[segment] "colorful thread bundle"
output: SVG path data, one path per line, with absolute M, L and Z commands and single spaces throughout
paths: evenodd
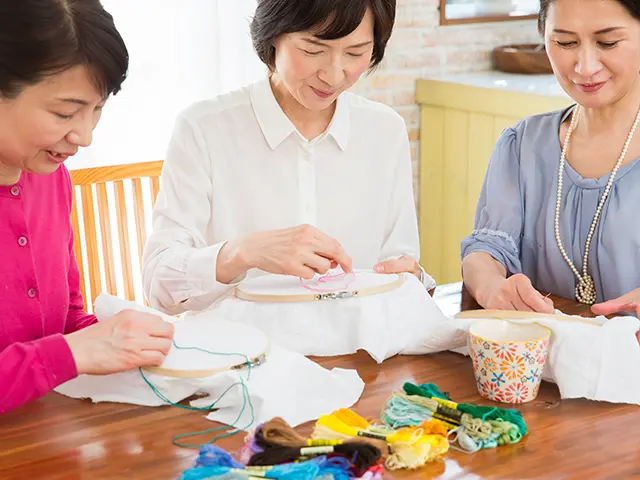
M 451 447 L 470 453 L 507 444 L 518 443 L 527 432 L 526 424 L 518 410 L 455 403 L 432 383 L 420 385 L 405 383 L 402 392 L 394 392 L 387 402 L 381 418 L 384 425 L 373 424 L 349 409 L 340 409 L 318 418 L 310 439 L 300 435 L 284 419 L 277 417 L 259 426 L 245 438 L 245 444 L 239 451 L 240 462 L 217 446 L 207 445 L 202 447 L 194 468 L 185 471 L 180 480 L 195 480 L 214 478 L 223 480 L 269 478 L 285 480 L 319 479 L 324 480 L 349 480 L 357 477 L 363 480 L 381 480 L 386 466 L 389 470 L 418 468 L 441 458 Z
M 402 426 L 415 426 L 432 419 L 439 419 L 444 423 L 449 431 L 446 437 L 453 443 L 457 443 L 459 448 L 451 446 L 468 453 L 473 453 L 484 448 L 494 448 L 500 445 L 518 443 L 527 433 L 527 428 L 521 414 L 517 410 L 494 407 L 454 403 L 432 383 L 420 385 L 405 383 L 403 387 L 404 392 L 394 392 L 387 402 L 380 418 L 388 428 L 396 428 Z
M 318 455 L 325 455 L 329 458 L 342 457 L 348 460 L 352 474 L 359 477 L 371 472 L 372 468 L 381 467 L 382 459 L 388 450 L 387 445 L 384 441 L 366 438 L 350 439 L 345 441 L 338 439 L 307 439 L 299 434 L 281 418 L 277 417 L 258 427 L 253 434 L 246 436 L 245 445 L 241 450 L 241 460 L 251 466 L 280 464 L 302 460 Z
M 346 440 L 356 438 L 372 438 L 385 441 L 389 448 L 389 453 L 386 457 L 385 465 L 389 470 L 403 469 L 414 469 L 441 458 L 448 450 L 447 429 L 444 423 L 438 420 L 431 420 L 425 421 L 416 426 L 408 426 L 396 430 L 383 426 L 372 425 L 367 420 L 348 409 L 340 409 L 329 415 L 324 415 L 319 418 L 312 434 L 312 439 L 333 439 Z
M 280 480 L 290 480 L 313 479 L 327 477 L 336 480 L 348 480 L 353 477 L 348 474 L 349 464 L 344 458 L 329 458 L 322 456 L 303 462 L 263 467 L 245 466 L 238 462 L 228 453 L 219 447 L 212 445 L 202 446 L 194 467 L 184 472 L 179 480 L 196 480 L 214 478 L 272 478 Z M 231 473 L 235 476 L 228 477 Z
M 354 474 L 350 470 L 351 465 L 347 459 L 337 456 L 331 457 L 322 455 L 312 459 L 279 465 L 267 466 L 245 466 L 237 461 L 228 453 L 219 447 L 212 445 L 207 445 L 202 447 L 193 468 L 187 470 L 181 475 L 180 480 L 201 480 L 214 478 L 224 480 L 270 478 L 281 480 L 304 480 L 308 479 L 337 480 L 350 480 L 354 478 Z M 361 479 L 366 480 L 382 480 L 381 466 L 376 466 L 367 471 Z
M 261 425 L 245 438 L 245 445 L 240 451 L 240 460 L 250 466 L 276 465 L 290 462 L 303 461 L 315 456 L 324 455 L 328 458 L 341 457 L 348 461 L 349 470 L 352 477 L 375 478 L 376 471 L 383 471 L 382 465 L 383 457 L 388 451 L 387 445 L 384 441 L 366 438 L 350 439 L 346 441 L 333 439 L 312 439 L 304 437 L 298 433 L 281 418 L 277 417 Z

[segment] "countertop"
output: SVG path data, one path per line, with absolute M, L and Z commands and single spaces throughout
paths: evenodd
M 534 75 L 522 74 L 512 74 L 493 70 L 487 71 L 453 74 L 448 74 L 424 77 L 427 80 L 433 80 L 451 83 L 458 83 L 464 85 L 512 91 L 558 97 L 562 97 L 567 98 L 568 96 L 557 82 L 553 74 L 538 74 Z

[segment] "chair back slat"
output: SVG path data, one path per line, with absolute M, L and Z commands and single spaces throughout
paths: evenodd
M 96 297 L 103 291 L 133 301 L 145 303 L 141 282 L 142 256 L 147 236 L 148 217 L 158 195 L 163 161 L 150 162 L 75 170 L 70 172 L 74 190 L 74 202 L 71 219 L 74 233 L 74 251 L 80 273 L 82 293 L 87 311 L 93 311 L 92 307 Z M 144 191 L 151 192 L 151 203 L 145 198 Z
M 146 231 L 142 184 L 140 178 L 132 179 L 134 200 L 134 210 L 136 229 L 137 238 L 138 256 L 140 264 L 140 268 L 142 268 L 142 260 L 144 244 L 147 238 Z
M 111 229 L 108 200 L 107 188 L 105 183 L 98 183 L 96 187 L 98 195 L 98 207 L 100 223 L 103 257 L 103 261 L 106 284 L 106 291 L 114 296 L 117 292 L 115 274 L 115 268 L 113 250 L 113 241 Z
M 134 297 L 134 289 L 131 268 L 131 257 L 130 238 L 128 226 L 128 219 L 125 196 L 124 184 L 121 180 L 114 182 L 116 201 L 116 206 L 118 213 L 118 230 L 121 253 L 123 272 L 122 270 L 123 277 L 125 298 L 132 301 Z
M 97 232 L 95 218 L 94 201 L 92 187 L 89 183 L 80 187 L 82 199 L 83 217 L 84 230 L 86 242 L 85 244 L 88 264 L 89 282 L 90 291 L 93 293 L 101 289 L 100 268 L 98 253 Z M 93 296 L 92 301 L 96 298 Z

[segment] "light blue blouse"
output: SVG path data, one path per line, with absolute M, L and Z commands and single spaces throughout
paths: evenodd
M 559 127 L 572 111 L 573 106 L 566 109 L 529 117 L 504 130 L 495 147 L 491 157 L 476 211 L 474 231 L 461 244 L 462 258 L 473 252 L 486 252 L 505 266 L 509 274 L 522 273 L 529 277 L 537 289 L 567 298 L 575 299 L 576 278 L 561 255 L 554 235 L 554 222 L 560 154 Z M 640 287 L 640 158 L 636 158 L 618 171 L 594 234 L 589 255 L 588 270 L 596 285 L 598 302 L 612 299 Z M 610 173 L 598 179 L 583 178 L 565 161 L 560 217 L 560 234 L 565 251 L 581 273 L 586 238 L 601 196 L 609 179 Z M 616 159 L 602 159 L 613 165 Z

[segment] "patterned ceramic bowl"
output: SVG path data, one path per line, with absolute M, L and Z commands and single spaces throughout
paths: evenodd
M 523 403 L 533 400 L 537 396 L 547 355 L 551 331 L 542 325 L 531 323 L 517 323 L 504 320 L 482 320 L 474 323 L 469 330 L 469 351 L 472 361 L 478 390 L 481 396 L 490 400 L 505 403 Z

